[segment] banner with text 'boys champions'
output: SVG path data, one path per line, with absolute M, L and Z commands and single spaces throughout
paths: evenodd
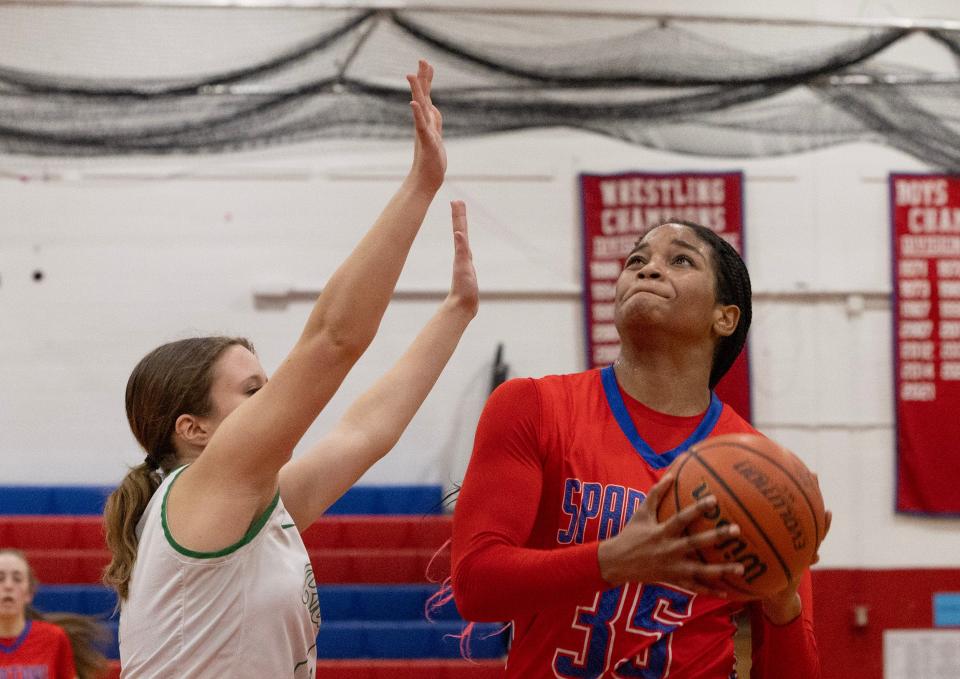
M 743 256 L 743 206 L 742 173 L 645 173 L 636 172 L 614 175 L 581 175 L 583 232 L 584 298 L 587 363 L 588 367 L 603 367 L 613 362 L 619 353 L 619 340 L 614 323 L 614 299 L 616 282 L 628 254 L 639 236 L 655 226 L 671 219 L 691 221 L 710 228 L 723 237 Z M 748 352 L 746 348 L 716 389 L 718 396 L 749 421 L 751 414 Z
M 897 437 L 897 510 L 904 512 L 960 515 L 960 340 L 960 176 L 890 174 L 893 245 L 893 297 L 895 390 Z

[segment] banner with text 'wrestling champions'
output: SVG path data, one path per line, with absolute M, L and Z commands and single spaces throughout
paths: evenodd
M 616 280 L 637 238 L 652 227 L 672 219 L 692 221 L 712 229 L 724 238 L 743 256 L 743 208 L 742 173 L 647 173 L 634 172 L 614 175 L 580 175 L 582 193 L 584 302 L 587 363 L 588 367 L 603 367 L 613 362 L 619 353 L 619 340 L 614 323 L 613 311 Z M 748 352 L 746 348 L 716 389 L 718 396 L 749 421 L 751 414 Z
M 940 175 L 890 174 L 892 228 L 894 351 L 897 442 L 897 509 L 902 512 L 960 515 L 960 354 L 960 176 Z

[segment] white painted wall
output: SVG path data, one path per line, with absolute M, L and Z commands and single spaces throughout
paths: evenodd
M 159 343 L 193 334 L 238 333 L 252 338 L 269 373 L 293 344 L 310 307 L 305 303 L 257 306 L 254 291 L 320 287 L 374 218 L 404 173 L 410 152 L 406 143 L 337 141 L 207 157 L 62 160 L 0 156 L 0 483 L 114 483 L 140 457 L 123 414 L 123 387 L 134 362 Z M 886 176 L 891 171 L 927 171 L 918 160 L 878 145 L 860 144 L 789 157 L 754 160 L 696 158 L 656 152 L 579 132 L 543 130 L 449 142 L 449 178 L 426 222 L 398 287 L 402 291 L 446 289 L 451 252 L 446 200 L 460 197 L 468 202 L 476 262 L 483 291 L 573 290 L 580 285 L 579 172 L 738 170 L 744 171 L 748 257 L 757 296 L 751 343 L 756 424 L 765 432 L 798 452 L 817 472 L 836 521 L 821 562 L 832 567 L 953 566 L 960 562 L 959 522 L 894 515 L 894 460 L 889 289 L 889 224 Z M 503 341 L 512 376 L 575 371 L 583 367 L 581 312 L 578 302 L 560 295 L 556 300 L 486 300 L 444 376 L 395 450 L 363 479 L 367 483 L 452 483 L 462 476 L 487 389 L 495 345 Z M 431 313 L 436 301 L 397 299 L 388 311 L 380 335 L 303 442 L 316 441 L 360 391 L 391 365 Z M 709 5 L 711 13 L 836 17 L 889 15 L 960 18 L 953 2 L 729 2 Z M 55 48 L 71 34 L 34 20 L 30 8 L 20 10 L 16 24 L 0 22 L 0 65 L 61 67 L 67 56 Z M 703 12 L 708 3 L 645 2 L 650 11 Z M 849 311 L 845 294 L 849 290 L 868 294 L 863 312 Z M 627 1 L 603 3 L 607 7 L 636 8 Z M 23 37 L 33 31 L 50 49 Z M 70 10 L 81 23 L 86 10 Z

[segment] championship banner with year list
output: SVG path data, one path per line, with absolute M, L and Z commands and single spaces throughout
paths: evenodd
M 897 510 L 904 512 L 960 515 L 960 342 L 960 176 L 938 175 L 890 174 L 894 269 L 893 280 L 894 355 L 897 438 Z
M 619 340 L 614 323 L 615 284 L 626 258 L 638 237 L 654 226 L 672 219 L 692 221 L 714 230 L 743 255 L 743 217 L 742 173 L 672 173 L 668 174 L 634 173 L 611 175 L 580 175 L 583 208 L 584 298 L 587 361 L 589 367 L 603 367 L 613 362 L 619 353 Z M 716 389 L 718 396 L 749 421 L 751 415 L 748 352 L 746 348 Z

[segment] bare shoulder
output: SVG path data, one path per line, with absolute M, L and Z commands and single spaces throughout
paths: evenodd
M 220 483 L 205 476 L 203 466 L 196 463 L 181 471 L 162 492 L 166 495 L 161 499 L 164 527 L 168 537 L 174 545 L 188 552 L 205 553 L 217 552 L 231 547 L 244 539 L 252 525 L 276 502 L 277 485 L 267 494 L 226 482 Z

